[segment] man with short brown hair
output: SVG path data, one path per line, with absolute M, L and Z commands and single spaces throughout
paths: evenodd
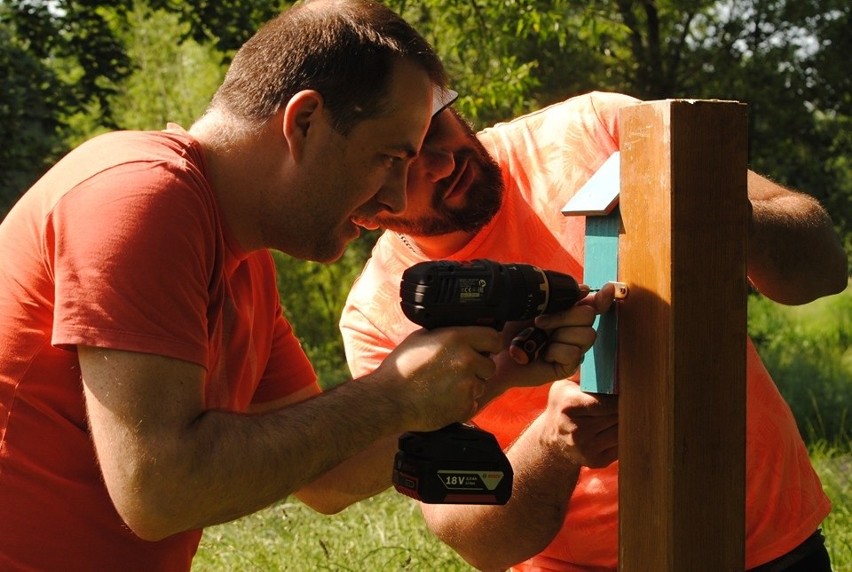
M 294 493 L 319 511 L 332 512 L 372 493 L 333 471 L 373 442 L 409 430 L 428 430 L 471 417 L 495 365 L 489 355 L 500 351 L 500 336 L 484 327 L 415 334 L 373 374 L 321 394 L 313 369 L 280 308 L 275 270 L 267 247 L 317 262 L 336 260 L 350 241 L 380 213 L 404 210 L 407 169 L 420 148 L 433 111 L 442 105 L 445 72 L 426 41 L 387 7 L 369 0 L 316 0 L 291 8 L 262 28 L 237 54 L 208 111 L 187 131 L 173 124 L 163 131 L 112 133 L 97 137 L 69 153 L 23 196 L 0 226 L 0 569 L 188 571 L 203 528 L 248 514 Z

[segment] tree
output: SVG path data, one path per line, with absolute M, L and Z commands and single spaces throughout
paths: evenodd
M 108 100 L 118 82 L 129 73 L 129 61 L 121 44 L 112 33 L 108 17 L 124 7 L 120 2 L 58 0 L 53 2 L 34 0 L 0 0 L 0 56 L 10 71 L 5 81 L 1 111 L 4 130 L 13 130 L 7 141 L 14 141 L 15 145 L 6 145 L 2 155 L 5 174 L 0 177 L 0 215 L 4 214 L 22 192 L 34 180 L 68 148 L 64 144 L 65 117 L 83 109 L 95 107 L 100 110 L 99 123 L 109 127 L 113 126 Z
M 48 158 L 53 156 L 63 143 L 57 133 L 58 122 L 53 110 L 63 105 L 61 83 L 55 73 L 30 52 L 17 38 L 12 27 L 5 18 L 0 18 L 0 68 L 7 70 L 0 82 L 0 137 L 5 143 L 0 149 L 0 220 L 21 194 L 46 167 Z M 6 10 L 5 6 L 0 5 L 0 14 Z
M 461 94 L 457 107 L 479 127 L 591 89 L 621 91 L 643 99 L 686 98 L 733 99 L 748 103 L 750 118 L 751 166 L 788 185 L 813 195 L 829 208 L 852 254 L 850 207 L 852 180 L 849 131 L 852 90 L 844 59 L 850 51 L 850 3 L 837 0 L 710 0 L 591 0 L 582 3 L 557 0 L 424 0 L 415 3 L 399 0 L 389 2 L 427 35 L 445 60 L 454 85 Z
M 852 128 L 852 84 L 845 66 L 850 51 L 850 3 L 842 0 L 475 0 L 383 0 L 422 32 L 443 57 L 453 86 L 462 95 L 456 106 L 478 128 L 525 113 L 569 96 L 594 89 L 620 91 L 644 99 L 683 97 L 736 99 L 748 103 L 750 111 L 751 167 L 818 197 L 830 210 L 852 254 Z M 293 2 L 255 0 L 0 0 L 0 65 L 9 70 L 0 93 L 0 131 L 9 143 L 0 148 L 0 212 L 62 152 L 98 131 L 115 128 L 161 129 L 166 121 L 189 123 L 203 111 L 234 51 L 263 23 Z M 367 232 L 341 261 L 329 267 L 276 255 L 284 305 L 325 383 L 333 384 L 347 376 L 336 323 L 346 292 L 368 254 L 376 235 Z
M 266 0 L 149 0 L 150 8 L 175 13 L 187 27 L 182 35 L 178 38 L 182 41 L 191 38 L 200 44 L 212 43 L 225 61 L 265 22 L 277 15 L 284 8 L 293 4 L 293 1 L 281 0 L 277 3 Z
M 107 99 L 114 123 L 122 129 L 163 129 L 169 121 L 187 127 L 203 113 L 213 94 L 223 79 L 225 71 L 222 54 L 209 43 L 201 44 L 187 37 L 190 25 L 180 20 L 179 14 L 154 9 L 144 2 L 137 2 L 135 6 L 113 24 L 115 36 L 122 42 L 132 63 L 131 71 Z M 99 118 L 95 115 L 89 119 L 94 123 Z M 175 38 L 186 37 L 183 41 L 175 42 Z

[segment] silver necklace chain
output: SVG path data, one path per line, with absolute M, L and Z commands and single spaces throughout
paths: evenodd
M 410 251 L 419 256 L 422 256 L 422 252 L 411 243 L 404 234 L 400 233 L 396 234 L 406 247 L 407 246 Z

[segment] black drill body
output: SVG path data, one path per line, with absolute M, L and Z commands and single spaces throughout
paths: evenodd
M 573 306 L 585 293 L 574 278 L 569 275 L 524 264 L 503 264 L 488 260 L 479 259 L 468 262 L 443 261 L 423 262 L 409 268 L 403 273 L 400 290 L 402 310 L 410 320 L 427 329 L 442 327 L 483 325 L 501 330 L 506 322 L 529 320 L 539 315 L 565 310 Z
M 572 276 L 523 264 L 503 264 L 479 258 L 470 262 L 438 261 L 418 263 L 403 273 L 400 289 L 402 310 L 411 321 L 427 329 L 455 326 L 487 326 L 501 331 L 506 322 L 530 320 L 538 315 L 567 310 L 586 294 Z M 469 425 L 456 423 L 434 432 L 409 432 L 401 436 L 394 466 L 393 481 L 397 491 L 427 503 L 462 504 L 505 504 L 511 496 L 513 474 L 511 466 L 493 435 Z M 521 348 L 529 360 L 533 359 L 532 350 Z

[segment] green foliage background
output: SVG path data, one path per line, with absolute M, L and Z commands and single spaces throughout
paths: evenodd
M 781 307 L 756 294 L 749 301 L 749 331 L 766 365 L 793 412 L 804 438 L 813 445 L 822 440 L 848 447 L 852 436 L 852 331 L 852 289 L 847 288 L 844 292 L 801 307 Z
M 830 210 L 848 250 L 852 254 L 852 82 L 845 66 L 852 46 L 849 2 L 842 0 L 659 0 L 655 2 L 631 0 L 387 0 L 431 41 L 445 61 L 453 85 L 462 95 L 456 106 L 479 128 L 592 89 L 619 91 L 644 99 L 684 97 L 736 99 L 750 104 L 751 167 L 816 197 Z M 7 211 L 26 187 L 67 150 L 94 134 L 110 129 L 160 129 L 170 120 L 188 126 L 204 111 L 235 49 L 264 21 L 291 3 L 256 0 L 0 0 L 0 65 L 8 72 L 0 78 L 0 133 L 7 144 L 0 146 L 0 217 Z M 367 232 L 336 265 L 321 265 L 276 254 L 283 303 L 326 387 L 348 378 L 336 322 L 349 285 L 357 275 L 377 235 Z M 788 342 L 757 331 L 762 350 L 782 355 Z M 801 366 L 777 358 L 778 367 L 790 372 Z
M 852 256 L 852 78 L 847 70 L 852 43 L 851 3 L 841 0 L 386 0 L 431 41 L 445 61 L 454 88 L 462 94 L 456 106 L 478 128 L 589 90 L 620 91 L 643 99 L 682 98 L 732 99 L 749 103 L 750 167 L 814 196 L 828 208 Z M 169 120 L 187 126 L 204 111 L 235 49 L 262 23 L 291 2 L 241 0 L 0 0 L 0 207 L 1 219 L 23 191 L 67 150 L 95 134 L 110 129 L 161 129 Z M 852 293 L 845 294 L 799 308 L 784 308 L 756 295 L 750 299 L 749 330 L 814 451 L 815 462 L 835 504 L 829 537 L 836 568 L 852 570 L 852 507 L 848 474 L 850 453 L 849 406 L 852 401 L 852 356 L 850 352 Z M 443 547 L 432 544 L 419 523 L 411 527 L 412 507 L 385 495 L 347 510 L 343 519 L 319 519 L 288 503 L 207 533 L 197 569 L 286 568 L 296 558 L 293 569 L 381 569 L 467 569 Z M 337 264 L 323 266 L 275 253 L 282 302 L 326 387 L 348 379 L 337 321 L 345 296 L 377 237 L 366 232 Z M 306 562 L 306 546 L 315 551 Z
M 814 196 L 826 205 L 852 255 L 852 82 L 845 66 L 852 46 L 849 2 L 841 0 L 659 0 L 655 2 L 625 0 L 385 0 L 429 38 L 445 61 L 453 86 L 462 94 L 456 106 L 478 127 L 505 120 L 578 93 L 596 89 L 625 92 L 643 99 L 684 97 L 735 99 L 750 104 L 751 167 Z M 29 185 L 66 150 L 107 129 L 160 129 L 169 121 L 188 126 L 204 111 L 235 49 L 263 22 L 291 3 L 254 0 L 0 0 L 0 65 L 9 72 L 0 79 L 0 134 L 7 143 L 0 148 L 0 217 Z M 336 321 L 347 292 L 377 236 L 366 232 L 338 263 L 325 266 L 276 254 L 282 301 L 326 387 L 348 378 Z M 755 321 L 760 347 L 775 356 L 791 346 L 775 334 L 782 325 L 764 330 Z M 796 376 L 800 366 L 777 358 L 778 367 Z

